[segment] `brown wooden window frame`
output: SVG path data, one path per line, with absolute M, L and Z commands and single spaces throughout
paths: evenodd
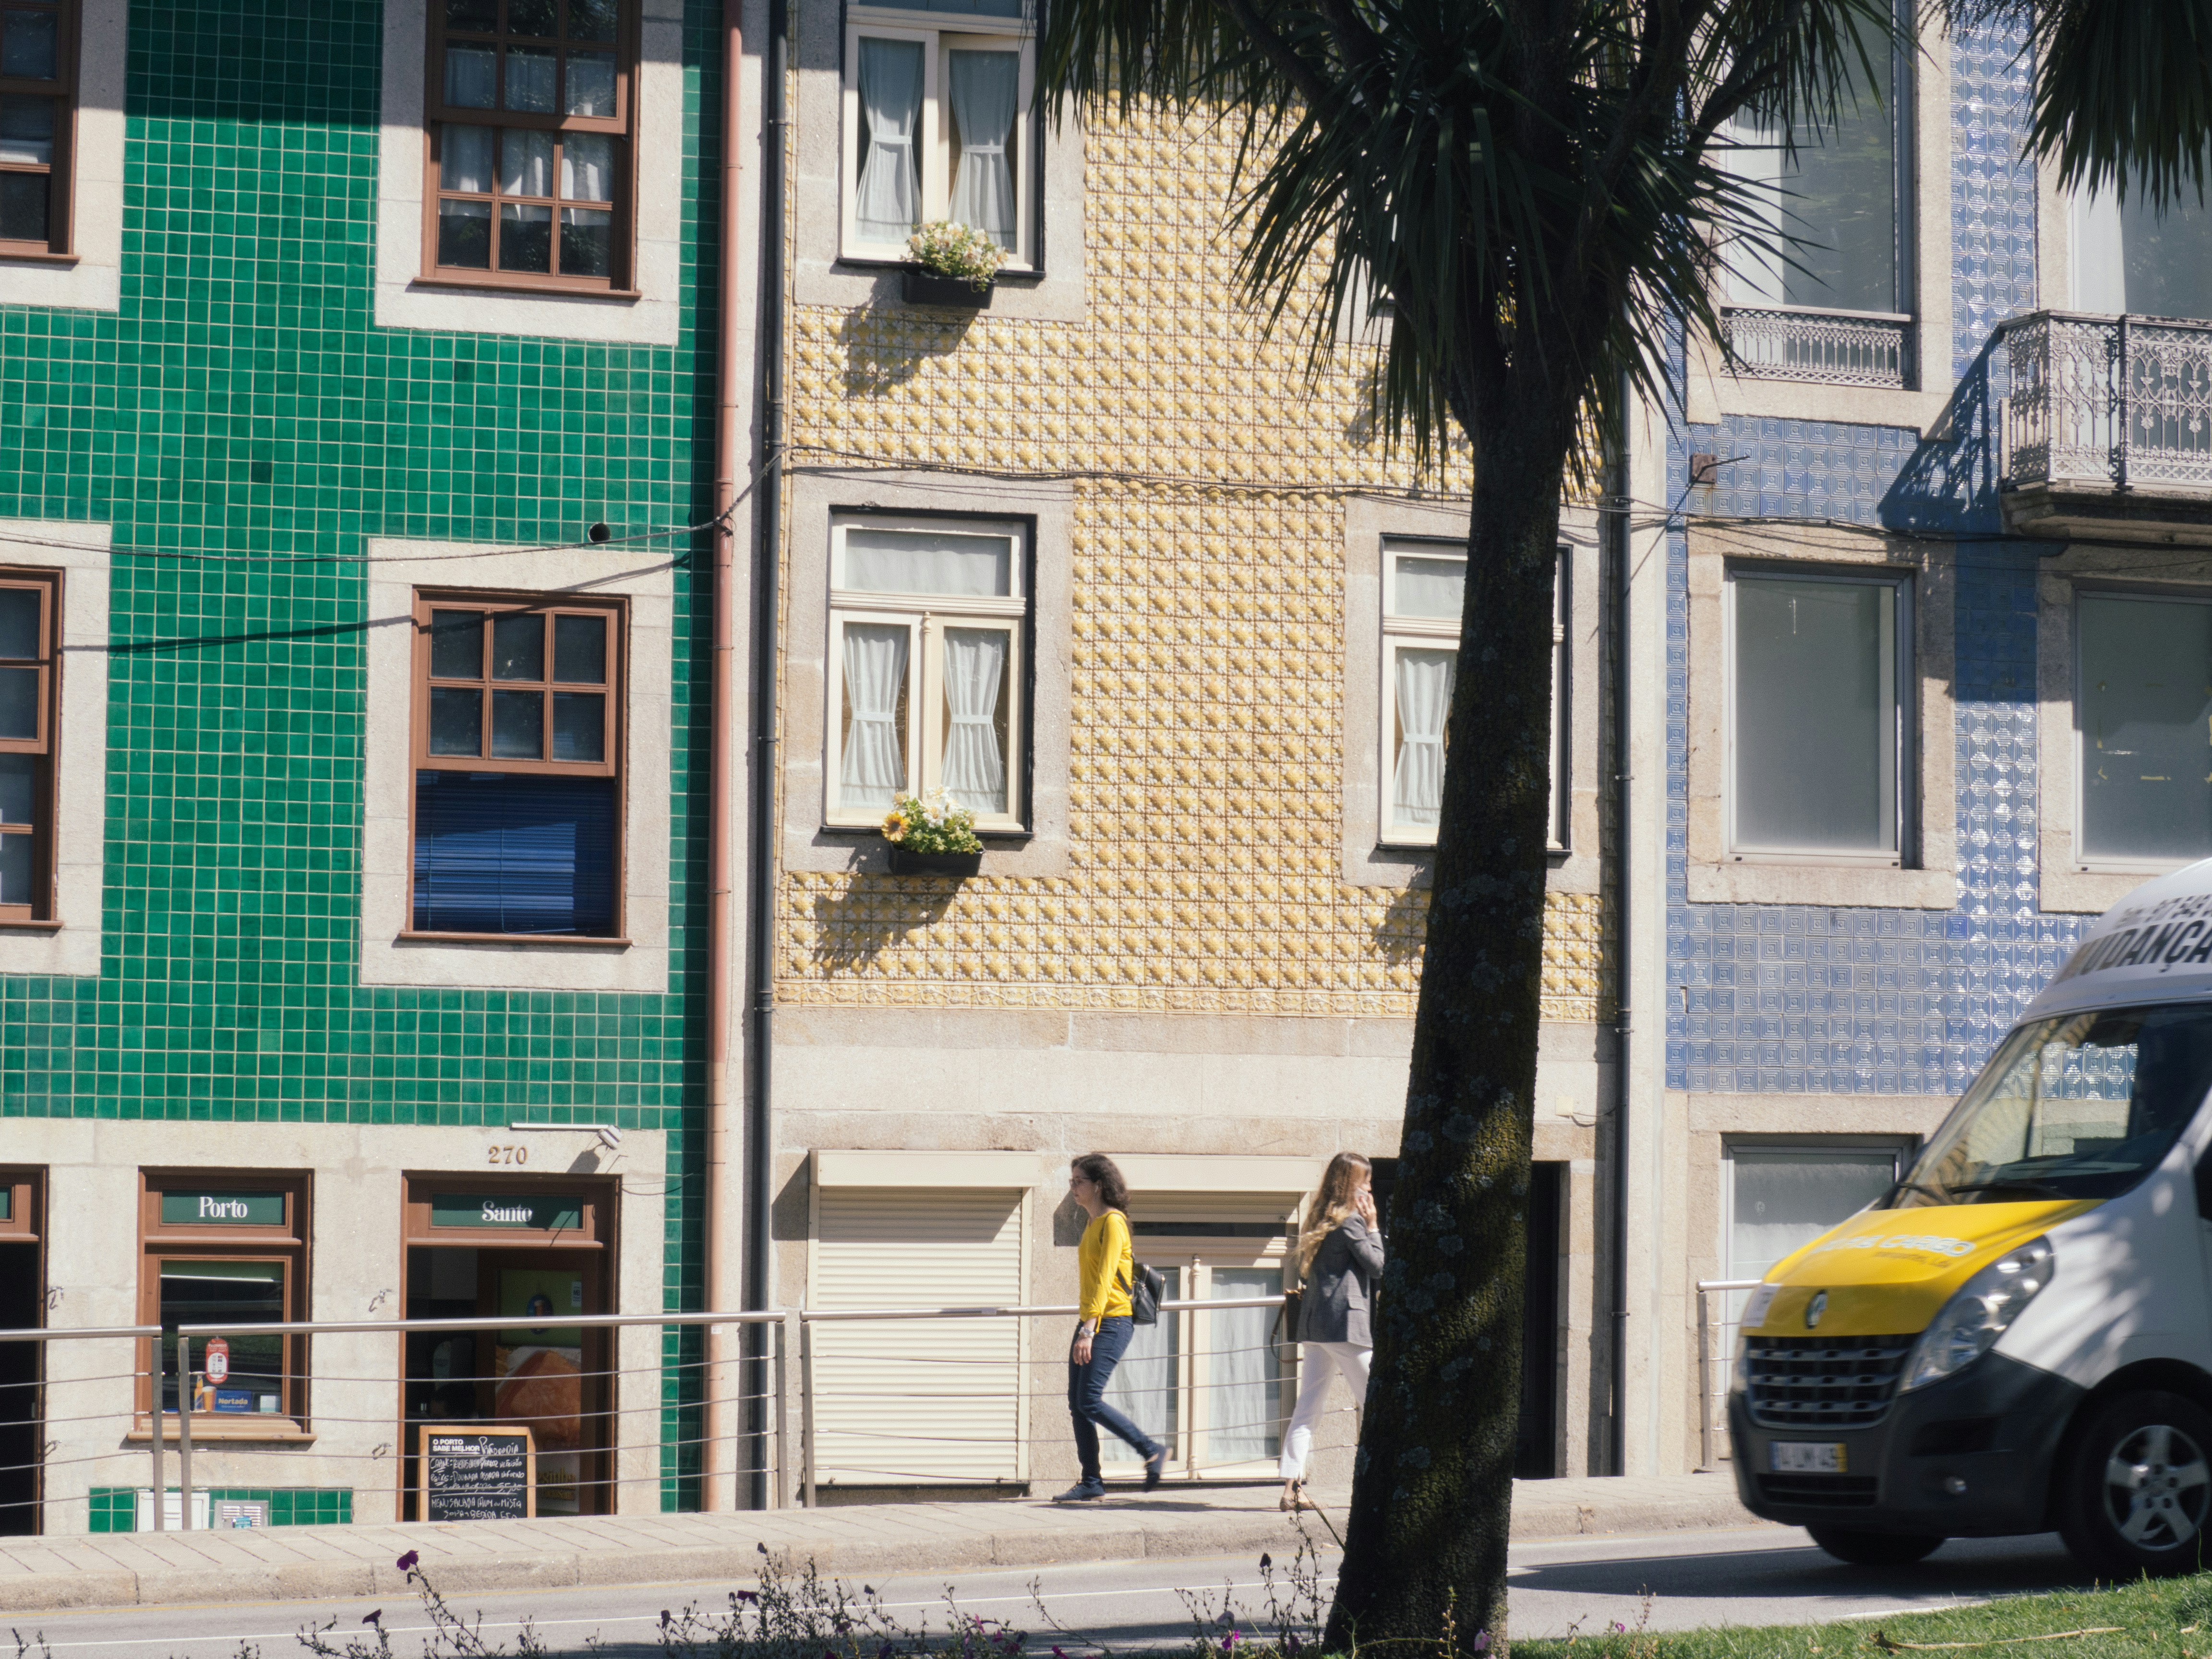
M 508 28 L 510 8 L 531 0 L 493 0 L 501 27 L 495 31 L 458 27 L 449 22 L 449 7 L 467 0 L 426 0 L 426 64 L 423 257 L 420 280 L 434 283 L 635 297 L 636 112 L 639 0 L 616 0 L 620 10 L 613 41 L 568 40 L 568 0 L 553 0 L 559 32 L 551 37 L 519 34 Z M 510 48 L 541 46 L 556 54 L 554 113 L 501 108 Z M 609 198 L 589 201 L 560 196 L 566 134 L 605 135 L 612 141 Z M 564 114 L 570 51 L 599 52 L 611 46 L 615 58 L 613 117 Z M 548 195 L 506 194 L 500 189 L 504 131 L 543 131 L 552 135 Z M 495 105 L 489 108 L 447 104 L 445 70 L 448 44 L 491 45 L 496 55 Z M 503 207 L 510 203 L 550 212 L 548 269 L 542 272 L 499 268 Z M 602 275 L 572 275 L 561 270 L 562 214 L 572 209 L 609 211 L 608 272 Z M 489 191 L 447 190 L 442 183 L 447 125 L 486 128 L 493 133 Z M 441 264 L 441 204 L 447 199 L 483 203 L 489 213 L 484 267 Z
M 592 945 L 625 944 L 627 686 L 629 609 L 625 597 L 420 588 L 415 596 L 410 744 L 407 927 L 402 936 L 416 939 L 464 939 Z M 612 925 L 607 933 L 453 933 L 414 929 L 417 779 L 423 770 L 606 778 L 613 787 Z M 555 729 L 552 699 L 563 691 L 605 696 L 602 757 L 598 762 L 550 759 Z M 554 629 L 557 617 L 576 614 L 604 618 L 608 629 L 604 682 L 558 680 Z M 478 690 L 482 694 L 479 755 L 459 756 L 430 751 L 431 711 L 434 693 L 441 688 Z M 475 611 L 484 617 L 479 665 L 484 672 L 472 679 L 434 672 L 433 653 L 435 612 Z M 540 759 L 493 756 L 495 693 L 532 690 L 542 694 Z M 497 617 L 532 613 L 544 619 L 542 647 L 545 678 L 497 678 L 493 658 Z
M 45 175 L 48 178 L 46 236 L 43 240 L 0 236 L 0 258 L 73 262 L 74 156 L 78 89 L 80 15 L 77 0 L 10 0 L 0 16 L 0 100 L 20 97 L 46 97 L 55 104 L 47 164 L 8 160 L 0 154 L 0 176 Z M 54 19 L 54 75 L 51 79 L 5 74 L 6 34 L 9 15 L 47 15 Z M 0 153 L 3 153 L 9 142 L 0 138 Z
M 31 901 L 24 903 L 0 903 L 0 927 L 55 925 L 54 833 L 58 792 L 58 750 L 61 666 L 62 586 L 60 572 L 0 568 L 0 591 L 33 591 L 41 597 L 37 656 L 30 658 L 0 657 L 0 672 L 16 673 L 27 670 L 37 674 L 36 736 L 27 738 L 0 736 L 0 755 L 32 757 L 33 803 L 28 823 L 0 822 L 0 837 L 27 837 L 32 844 Z
M 285 1321 L 303 1322 L 309 1317 L 308 1247 L 312 1180 L 309 1174 L 233 1169 L 142 1169 L 139 1186 L 140 1323 L 160 1325 L 162 1267 L 166 1262 L 210 1260 L 277 1262 L 283 1271 Z M 275 1413 L 191 1412 L 194 1439 L 294 1439 L 309 1437 L 309 1338 L 295 1334 L 281 1336 L 282 1398 Z M 185 1226 L 164 1223 L 160 1212 L 164 1192 L 179 1190 L 281 1193 L 285 1201 L 282 1224 L 246 1223 Z M 155 1339 L 137 1341 L 137 1408 L 141 1432 L 150 1433 L 157 1400 L 151 1371 Z M 177 1413 L 162 1411 L 163 1434 L 175 1438 Z M 196 1340 L 194 1370 L 202 1369 Z

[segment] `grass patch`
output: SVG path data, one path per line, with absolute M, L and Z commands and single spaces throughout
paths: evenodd
M 1607 1627 L 1560 1639 L 1514 1641 L 1514 1659 L 2033 1659 L 2043 1655 L 2086 1659 L 2212 1659 L 2212 1571 L 2194 1577 L 2014 1596 L 1977 1606 L 1800 1626 L 1752 1626 L 1668 1632 Z

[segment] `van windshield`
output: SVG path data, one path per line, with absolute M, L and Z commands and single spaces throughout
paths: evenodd
M 2113 1197 L 2130 1189 L 2163 1158 L 2212 1087 L 2212 1003 L 2100 1011 L 2058 1017 L 2026 1024 L 2011 1032 L 1888 1199 L 1885 1207 L 1905 1208 L 1943 1204 Z

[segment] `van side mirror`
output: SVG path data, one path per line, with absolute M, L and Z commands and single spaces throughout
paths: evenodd
M 2194 1180 L 2197 1210 L 2201 1218 L 2212 1221 L 2212 1148 L 2209 1148 L 2195 1164 Z

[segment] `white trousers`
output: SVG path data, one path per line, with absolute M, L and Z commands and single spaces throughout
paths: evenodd
M 1313 1427 L 1324 1409 L 1333 1374 L 1341 1371 L 1354 1396 L 1355 1405 L 1364 1402 L 1368 1385 L 1372 1348 L 1346 1342 L 1302 1342 L 1301 1382 L 1294 1411 L 1284 1437 L 1279 1465 L 1279 1477 L 1285 1480 L 1302 1479 L 1312 1443 Z

